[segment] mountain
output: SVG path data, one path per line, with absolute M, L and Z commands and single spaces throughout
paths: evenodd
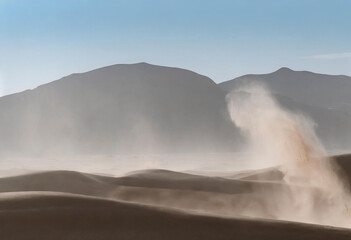
M 73 74 L 53 82 L 38 87 L 38 88 L 0 98 L 0 154 L 16 154 L 28 156 L 38 156 L 54 154 L 99 154 L 132 153 L 189 152 L 204 151 L 208 152 L 229 151 L 233 149 L 236 144 L 238 134 L 229 117 L 226 108 L 225 93 L 209 78 L 187 70 L 176 68 L 157 66 L 144 63 L 126 64 L 109 66 L 84 73 Z
M 245 75 L 219 84 L 220 87 L 227 92 L 229 92 L 237 86 L 248 81 L 255 81 L 264 82 L 269 88 L 273 94 L 280 94 L 288 97 L 295 101 L 311 105 L 326 108 L 333 108 L 342 109 L 350 111 L 351 109 L 351 96 L 350 92 L 351 86 L 351 77 L 340 75 L 333 75 L 319 74 L 306 71 L 294 71 L 288 68 L 282 68 L 272 73 L 266 74 L 261 74 L 253 75 L 255 74 Z
M 224 91 L 229 92 L 235 89 L 246 83 L 253 82 L 258 82 L 263 83 L 269 88 L 273 95 L 282 106 L 295 112 L 306 114 L 314 120 L 317 124 L 317 133 L 329 150 L 342 150 L 350 149 L 351 143 L 351 77 L 340 75 L 336 76 L 332 75 L 319 74 L 305 71 L 294 71 L 288 68 L 282 68 L 277 71 L 267 74 L 252 74 L 239 77 L 232 80 L 220 83 L 219 85 Z

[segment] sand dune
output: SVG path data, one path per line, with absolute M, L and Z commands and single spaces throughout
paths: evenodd
M 165 209 L 88 197 L 67 194 L 27 192 L 28 193 L 2 194 L 0 199 L 1 205 L 0 219 L 2 227 L 0 235 L 2 239 L 132 239 L 194 239 L 267 239 L 271 240 L 278 239 L 350 239 L 351 231 L 346 230 L 305 224 L 261 220 L 221 218 L 186 213 L 179 211 L 171 211 Z
M 33 191 L 45 191 L 60 192 L 80 194 L 84 195 L 93 196 L 97 196 L 104 197 L 108 191 L 112 189 L 112 185 L 110 185 L 115 180 L 112 178 L 101 176 L 94 176 L 96 175 L 69 171 L 49 171 L 47 172 L 40 172 L 9 177 L 1 178 L 0 183 L 0 192 L 10 192 Z
M 214 194 L 220 193 L 223 194 L 238 194 L 249 193 L 254 191 L 255 186 L 259 185 L 267 189 L 273 186 L 280 186 L 283 184 L 266 181 L 255 182 L 250 179 L 246 180 L 247 177 L 237 179 L 235 174 L 233 179 L 220 177 L 212 177 L 196 175 L 159 169 L 161 170 L 149 170 L 134 172 L 126 176 L 120 177 L 114 177 L 100 176 L 92 174 L 69 171 L 56 171 L 40 172 L 15 176 L 0 178 L 0 192 L 37 191 L 44 191 L 61 192 L 79 194 L 91 196 L 108 197 L 117 191 L 122 187 L 135 187 L 152 189 L 188 191 L 197 192 L 208 192 Z M 251 177 L 255 176 L 253 172 Z
M 165 170 L 149 170 L 134 172 L 122 177 L 110 177 L 70 171 L 60 171 L 40 172 L 9 177 L 0 178 L 0 220 L 2 228 L 0 235 L 2 239 L 87 239 L 234 239 L 323 239 L 350 239 L 351 230 L 278 220 L 277 213 L 272 210 L 280 203 L 274 201 L 276 195 L 283 196 L 288 199 L 292 196 L 291 190 L 282 179 L 282 174 L 277 167 L 269 169 L 250 171 L 233 174 L 228 178 L 203 176 Z M 334 157 L 344 174 L 349 180 L 351 175 L 351 155 Z M 313 189 L 315 198 L 320 200 L 318 189 Z M 312 190 L 299 185 L 301 193 Z M 317 201 L 315 206 L 325 204 Z

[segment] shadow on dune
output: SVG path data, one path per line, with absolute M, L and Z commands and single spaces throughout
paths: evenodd
M 20 194 L 7 194 L 1 198 L 1 205 L 0 220 L 2 224 L 2 229 L 0 236 L 4 239 L 112 239 L 190 239 L 194 240 L 217 239 L 267 239 L 272 240 L 277 239 L 349 239 L 351 235 L 350 231 L 305 224 L 259 220 L 220 218 L 186 213 L 158 208 L 81 196 L 55 193 L 34 193 L 28 192 L 24 197 Z

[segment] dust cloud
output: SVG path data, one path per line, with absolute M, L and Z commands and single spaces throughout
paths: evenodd
M 313 121 L 306 116 L 283 109 L 276 101 L 266 86 L 252 82 L 238 88 L 227 95 L 228 108 L 232 120 L 247 139 L 247 151 L 251 152 L 250 164 L 257 167 L 277 166 L 284 176 L 282 182 L 284 188 L 275 188 L 265 191 L 256 190 L 260 198 L 265 199 L 265 207 L 272 217 L 277 219 L 297 221 L 338 226 L 351 227 L 350 193 L 347 186 L 341 177 L 337 168 L 327 156 L 326 151 L 316 135 L 314 130 L 316 126 Z M 250 216 L 262 217 L 253 211 Z

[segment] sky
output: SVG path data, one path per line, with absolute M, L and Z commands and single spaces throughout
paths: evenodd
M 183 0 L 0 0 L 0 96 L 34 88 L 42 84 L 53 81 L 69 74 L 83 72 L 109 65 L 125 63 L 147 62 L 152 64 L 185 68 L 210 77 L 216 82 L 221 82 L 249 73 L 265 73 L 272 72 L 282 67 L 288 67 L 294 70 L 305 70 L 322 73 L 351 75 L 351 0 L 345 0 Z

